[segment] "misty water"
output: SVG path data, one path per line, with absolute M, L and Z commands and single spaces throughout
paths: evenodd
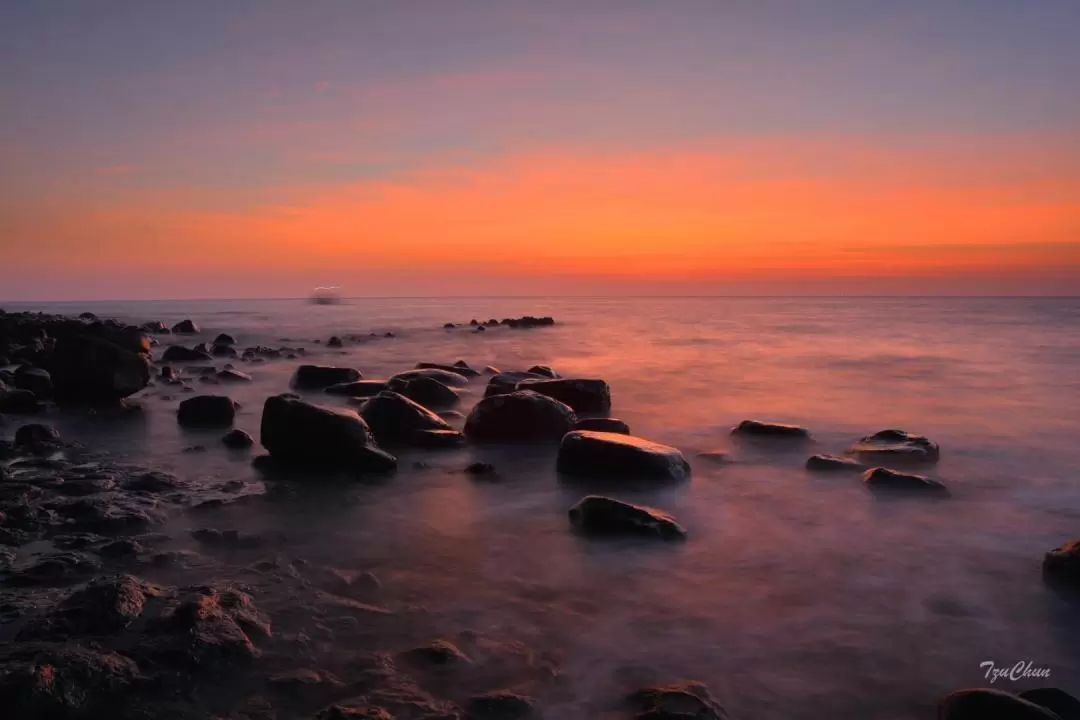
M 534 696 L 545 718 L 595 718 L 629 686 L 681 678 L 700 679 L 735 718 L 931 718 L 937 697 L 959 687 L 987 685 L 983 661 L 1006 667 L 1027 659 L 1051 671 L 1050 680 L 998 681 L 993 687 L 1012 691 L 1049 684 L 1080 693 L 1080 613 L 1074 600 L 1043 584 L 1040 566 L 1044 552 L 1080 534 L 1080 299 L 569 298 L 347 300 L 338 305 L 312 305 L 301 300 L 132 302 L 33 305 L 34 310 L 171 323 L 190 317 L 203 328 L 200 336 L 158 340 L 193 344 L 227 331 L 243 346 L 305 346 L 305 359 L 234 364 L 254 378 L 250 384 L 195 386 L 199 392 L 225 392 L 242 404 L 235 425 L 257 436 L 264 397 L 287 391 L 294 368 L 304 361 L 355 367 L 368 379 L 381 379 L 425 361 L 520 370 L 540 362 L 568 377 L 603 377 L 612 387 L 613 415 L 628 422 L 634 434 L 680 448 L 693 467 L 690 482 L 654 489 L 601 487 L 606 494 L 670 511 L 690 533 L 686 543 L 588 540 L 571 533 L 566 508 L 596 487 L 558 477 L 553 447 L 476 447 L 447 451 L 401 451 L 398 474 L 380 482 L 332 482 L 318 476 L 267 480 L 250 465 L 252 454 L 225 451 L 216 432 L 179 429 L 174 412 L 185 395 L 159 383 L 134 396 L 144 411 L 119 417 L 75 413 L 54 418 L 64 437 L 199 482 L 210 498 L 224 482 L 242 482 L 247 500 L 169 519 L 170 547 L 198 549 L 185 531 L 197 527 L 233 528 L 271 538 L 268 546 L 220 555 L 204 566 L 159 571 L 161 580 L 226 578 L 251 584 L 275 622 L 275 643 L 294 642 L 303 627 L 305 664 L 330 668 L 347 679 L 352 654 L 400 651 L 442 636 L 483 655 L 484 642 L 496 643 L 511 657 L 457 680 L 448 694 L 521 686 Z M 881 497 L 864 488 L 858 475 L 812 475 L 803 468 L 809 453 L 838 453 L 862 435 L 894 427 L 927 435 L 942 446 L 941 461 L 927 471 L 952 489 L 949 498 Z M 280 564 L 375 573 L 382 585 L 371 602 L 388 611 L 311 630 L 278 576 L 249 568 L 269 554 Z M 810 447 L 738 442 L 728 430 L 746 417 L 802 424 L 814 434 Z M 556 326 L 523 330 L 441 326 L 525 315 L 553 315 Z M 476 459 L 496 465 L 498 481 L 477 481 L 460 471 Z M 484 376 L 463 389 L 463 413 L 483 396 Z M 307 392 L 316 403 L 347 407 L 345 399 Z M 329 336 L 356 336 L 337 351 L 324 346 Z M 722 464 L 698 456 L 703 450 L 728 453 Z

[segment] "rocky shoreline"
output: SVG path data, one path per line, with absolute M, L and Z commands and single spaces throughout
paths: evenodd
M 0 312 L 0 497 L 0 707 L 13 709 L 12 717 L 75 720 L 91 718 L 463 718 L 507 720 L 544 715 L 547 698 L 560 694 L 558 660 L 505 641 L 465 631 L 407 648 L 385 649 L 365 643 L 371 625 L 414 636 L 428 623 L 422 609 L 390 603 L 378 576 L 364 569 L 319 566 L 286 557 L 289 539 L 270 532 L 253 534 L 210 526 L 215 508 L 240 502 L 283 502 L 271 493 L 256 499 L 239 483 L 193 487 L 183 477 L 122 462 L 60 436 L 48 421 L 64 412 L 138 407 L 127 398 L 152 384 L 190 395 L 179 406 L 176 421 L 185 427 L 220 428 L 222 452 L 264 448 L 252 461 L 269 478 L 318 467 L 334 477 L 365 478 L 394 474 L 400 450 L 499 444 L 549 445 L 559 475 L 582 486 L 581 500 L 567 509 L 567 530 L 590 536 L 628 535 L 692 542 L 694 537 L 668 513 L 593 493 L 591 489 L 688 481 L 693 468 L 678 449 L 633 436 L 627 423 L 609 416 L 613 402 L 607 382 L 593 378 L 565 378 L 543 364 L 511 372 L 424 361 L 383 381 L 366 379 L 354 368 L 308 364 L 298 366 L 290 387 L 265 399 L 257 439 L 234 427 L 235 404 L 224 389 L 249 380 L 240 364 L 302 359 L 309 353 L 300 346 L 242 348 L 226 333 L 189 348 L 176 343 L 155 351 L 157 335 L 199 335 L 196 322 L 127 324 L 95 318 Z M 947 494 L 944 483 L 910 470 L 934 465 L 941 451 L 930 439 L 898 430 L 885 430 L 855 441 L 842 456 L 815 454 L 806 463 L 810 472 L 857 472 L 874 492 Z M 1048 688 L 1015 696 L 989 690 L 961 691 L 941 700 L 939 718 L 1080 718 L 1075 699 Z M 701 684 L 673 681 L 610 698 L 618 714 L 653 719 L 729 717 Z M 809 429 L 747 419 L 731 431 L 738 441 L 793 446 L 814 442 Z M 1080 581 L 1080 543 L 1070 542 L 1048 553 L 1043 566 L 1048 580 L 1068 588 Z M 484 398 L 467 412 L 461 432 L 447 423 L 463 387 L 484 381 Z M 459 326 L 473 333 L 488 327 L 543 328 L 555 320 L 528 317 Z M 356 399 L 357 412 L 321 405 L 317 393 Z M 498 469 L 478 462 L 465 472 L 497 482 Z M 324 344 L 335 348 L 353 339 L 334 336 Z

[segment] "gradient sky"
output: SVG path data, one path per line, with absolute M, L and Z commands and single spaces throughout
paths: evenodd
M 1080 0 L 548 0 L 531 2 L 450 0 L 85 0 L 0 0 L 0 300 L 304 296 L 315 285 L 340 284 L 350 295 L 621 294 L 1080 294 Z

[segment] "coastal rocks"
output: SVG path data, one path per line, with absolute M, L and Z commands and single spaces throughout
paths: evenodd
M 180 345 L 170 345 L 164 351 L 161 357 L 161 362 L 204 362 L 212 360 L 212 356 L 209 353 L 199 349 L 190 348 Z
M 530 328 L 550 326 L 555 325 L 555 320 L 549 316 L 542 317 L 524 316 L 520 318 L 509 318 L 501 320 L 501 324 L 513 328 Z
M 447 423 L 425 407 L 396 392 L 386 390 L 367 400 L 358 412 L 379 441 L 403 442 L 408 440 L 420 431 L 433 430 L 452 430 Z
M 225 333 L 221 333 L 214 339 L 212 344 L 215 345 L 221 346 L 236 345 L 236 340 L 230 335 Z
M 497 470 L 494 464 L 482 462 L 473 462 L 466 467 L 463 471 L 467 474 L 479 477 L 482 476 L 488 476 L 488 477 L 497 475 Z
M 221 357 L 234 358 L 238 356 L 236 349 L 230 345 L 214 344 L 208 350 L 209 354 L 214 357 L 223 358 Z
M 682 481 L 688 479 L 691 473 L 690 466 L 678 449 L 632 436 L 613 433 L 588 431 L 573 431 L 565 435 L 560 444 L 557 462 L 557 470 L 564 475 L 613 479 L 642 479 L 672 481 Z
M 1056 714 L 1063 720 L 1080 720 L 1080 700 L 1066 692 L 1057 688 L 1047 687 L 1028 690 L 1018 693 L 1019 697 L 1047 709 Z
M 887 429 L 863 438 L 849 448 L 847 452 L 860 458 L 878 462 L 936 462 L 940 456 L 939 446 L 928 438 L 901 430 Z
M 627 700 L 640 713 L 636 716 L 642 720 L 715 720 L 729 720 L 730 716 L 720 705 L 713 700 L 703 684 L 694 682 L 680 682 L 674 684 L 644 688 L 630 695 Z
M 150 619 L 145 632 L 161 641 L 148 648 L 153 655 L 186 662 L 194 666 L 216 666 L 251 659 L 259 655 L 252 638 L 271 637 L 270 621 L 256 608 L 250 595 L 234 587 L 199 586 L 179 592 L 165 604 L 160 616 Z
M 172 334 L 170 329 L 163 321 L 148 321 L 139 326 L 139 329 L 144 332 L 155 334 Z
M 326 341 L 326 346 L 330 348 L 339 348 L 343 347 L 343 343 L 340 337 L 336 336 L 332 336 Z
M 221 440 L 223 445 L 227 448 L 234 450 L 241 450 L 251 448 L 254 444 L 254 440 L 250 434 L 238 428 L 230 431 L 223 436 Z
M 52 378 L 45 369 L 28 366 L 20 366 L 14 374 L 13 383 L 16 388 L 31 391 L 39 399 L 46 400 L 52 397 L 54 391 Z
M 652 508 L 631 504 L 603 496 L 591 495 L 582 499 L 569 510 L 569 517 L 572 525 L 581 533 L 592 535 L 617 535 L 626 534 L 650 536 L 665 539 L 683 539 L 686 535 L 685 530 L 668 514 Z
M 555 442 L 571 430 L 577 419 L 571 407 L 549 397 L 527 389 L 485 398 L 474 407 L 467 417 L 463 432 L 472 441 L 484 443 Z
M 462 387 L 467 386 L 470 379 L 460 372 L 454 370 L 450 370 L 434 368 L 422 368 L 401 372 L 389 379 L 392 381 L 398 379 L 407 381 L 419 377 L 424 377 L 436 380 L 450 387 Z
M 938 703 L 938 720 L 1064 720 L 1063 717 L 1041 705 L 1012 694 L 988 688 L 958 690 L 945 696 Z
M 361 397 L 359 398 L 371 397 L 387 389 L 387 383 L 380 381 L 360 381 L 340 383 L 328 386 L 324 390 L 327 394 L 350 397 Z
M 267 399 L 264 405 L 260 433 L 260 441 L 274 459 L 363 471 L 389 471 L 396 468 L 397 459 L 376 446 L 370 429 L 365 421 L 355 413 L 330 409 L 311 404 L 289 395 L 279 395 Z
M 420 665 L 445 666 L 463 664 L 467 664 L 471 661 L 457 646 L 447 640 L 437 639 L 426 645 L 414 648 L 403 653 L 404 659 L 412 664 Z
M 806 428 L 793 425 L 753 420 L 745 420 L 731 430 L 733 435 L 749 437 L 770 438 L 800 440 L 808 439 L 811 435 Z
M 150 380 L 149 341 L 143 334 L 118 331 L 101 336 L 70 334 L 59 337 L 50 359 L 48 368 L 54 385 L 54 395 L 57 401 L 65 403 L 108 404 L 115 403 L 147 386 Z
M 943 493 L 947 493 L 947 488 L 941 483 L 925 476 L 898 472 L 885 468 L 878 467 L 866 471 L 863 476 L 863 480 L 867 487 L 877 490 L 917 491 Z
M 216 373 L 216 377 L 219 382 L 231 383 L 248 382 L 252 380 L 251 376 L 246 373 L 242 372 L 230 367 L 227 367 Z
M 506 372 L 497 372 L 491 377 L 485 390 L 485 397 L 490 397 L 498 395 L 508 394 L 515 391 L 520 383 L 528 380 L 541 381 L 545 381 L 551 379 L 546 376 L 528 372 L 510 371 Z
M 1051 580 L 1066 583 L 1080 587 L 1080 540 L 1074 540 L 1065 543 L 1061 546 L 1046 553 L 1043 563 L 1044 576 Z
M 518 383 L 516 390 L 530 390 L 555 399 L 569 406 L 577 413 L 608 413 L 611 408 L 610 388 L 606 382 L 600 379 L 570 379 L 536 380 L 528 379 Z
M 807 459 L 806 464 L 806 469 L 815 472 L 862 472 L 868 469 L 866 465 L 854 459 L 845 457 L 841 457 L 825 454 L 816 454 Z
M 328 387 L 344 383 L 351 383 L 361 379 L 361 373 L 353 368 L 313 365 L 301 365 L 296 371 L 292 380 L 292 387 L 303 390 L 324 389 Z
M 160 595 L 161 590 L 130 575 L 122 574 L 99 578 L 70 594 L 53 610 L 27 624 L 16 636 L 16 640 L 39 639 L 64 640 L 72 636 L 98 636 L 115 634 L 127 628 L 143 611 L 149 599 Z
M 615 433 L 627 435 L 631 434 L 629 425 L 620 419 L 607 417 L 601 417 L 599 418 L 585 418 L 578 421 L 574 426 L 573 430 L 588 430 L 593 431 Z
M 416 369 L 433 369 L 451 372 L 468 377 L 475 377 L 481 374 L 472 368 L 464 360 L 460 360 L 450 365 L 436 363 L 424 362 L 420 362 L 416 364 Z
M 60 434 L 51 427 L 40 424 L 29 424 L 20 427 L 16 432 L 14 438 L 14 445 L 19 448 L 27 448 L 31 449 L 43 446 L 56 446 L 60 440 Z
M 199 326 L 190 319 L 186 319 L 179 322 L 172 326 L 171 331 L 175 334 L 196 334 L 200 332 Z
M 393 379 L 388 383 L 388 389 L 398 393 L 428 408 L 439 409 L 451 408 L 460 402 L 460 397 L 454 390 L 433 378 L 421 376 L 412 378 L 411 380 Z
M 87 554 L 79 552 L 60 552 L 40 556 L 23 565 L 10 568 L 5 582 L 17 587 L 31 587 L 69 584 L 92 574 L 100 569 L 100 562 Z
M 199 395 L 180 402 L 177 413 L 177 420 L 181 426 L 191 428 L 231 426 L 235 418 L 236 405 L 230 397 L 217 395 Z

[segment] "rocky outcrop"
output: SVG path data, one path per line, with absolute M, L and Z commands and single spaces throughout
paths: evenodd
M 485 398 L 473 408 L 467 417 L 463 432 L 470 440 L 483 443 L 524 443 L 557 441 L 570 431 L 577 419 L 570 407 L 550 397 L 528 390 L 524 390 Z
M 267 399 L 264 405 L 260 433 L 260 441 L 274 459 L 292 463 L 308 463 L 324 467 L 338 467 L 349 470 L 382 472 L 396 469 L 397 459 L 378 447 L 366 422 L 356 413 L 317 406 L 290 395 L 278 395 Z
M 164 351 L 161 357 L 161 362 L 206 362 L 212 360 L 211 354 L 200 349 L 190 348 L 180 345 L 169 345 Z
M 926 437 L 901 430 L 887 429 L 861 439 L 848 449 L 848 453 L 870 462 L 935 462 L 941 457 L 938 445 Z
M 424 377 L 436 380 L 450 387 L 462 387 L 467 386 L 469 382 L 469 378 L 457 371 L 434 368 L 422 368 L 420 369 L 408 370 L 394 376 L 389 380 L 410 380 L 419 377 Z
M 180 402 L 177 413 L 177 420 L 182 427 L 196 428 L 223 427 L 232 425 L 235 417 L 236 405 L 230 397 L 217 395 L 199 395 Z
M 808 439 L 810 435 L 809 431 L 804 427 L 786 424 L 753 420 L 744 420 L 739 425 L 732 429 L 732 434 L 737 436 L 802 440 Z
M 807 459 L 806 465 L 806 469 L 815 472 L 862 472 L 867 470 L 867 466 L 860 462 L 851 458 L 841 457 L 825 454 L 816 454 Z
M 148 321 L 139 326 L 139 329 L 145 332 L 153 334 L 172 334 L 170 329 L 163 321 Z
M 631 434 L 629 425 L 623 421 L 619 419 L 607 417 L 600 417 L 598 418 L 585 418 L 578 421 L 574 426 L 573 430 L 584 430 L 615 433 L 627 435 Z
M 551 326 L 555 324 L 554 318 L 548 316 L 540 317 L 528 316 L 524 316 L 520 318 L 507 318 L 502 320 L 500 324 L 513 328 L 529 328 Z
M 51 376 L 55 397 L 58 402 L 96 405 L 113 404 L 146 387 L 150 380 L 149 339 L 137 329 L 117 324 L 98 322 L 87 325 L 80 322 L 58 321 L 47 328 L 55 342 L 41 358 L 40 366 L 47 370 Z
M 399 393 L 387 390 L 367 400 L 360 409 L 360 415 L 380 442 L 408 442 L 417 432 L 429 430 L 452 430 L 448 424 L 431 411 Z
M 43 446 L 54 446 L 60 443 L 60 435 L 54 428 L 41 424 L 34 423 L 19 427 L 14 436 L 14 444 L 16 448 L 34 449 Z
M 681 453 L 675 448 L 632 436 L 613 433 L 586 431 L 574 431 L 565 435 L 561 441 L 557 461 L 557 470 L 564 475 L 620 480 L 641 479 L 668 481 L 680 481 L 688 479 L 691 473 L 690 466 Z
M 387 383 L 380 381 L 362 381 L 340 383 L 326 387 L 324 391 L 328 394 L 350 397 L 371 397 L 387 389 Z
M 577 413 L 608 413 L 611 408 L 610 388 L 606 382 L 600 379 L 564 379 L 542 380 L 527 379 L 517 384 L 516 390 L 530 390 L 555 399 L 569 406 Z
M 945 485 L 938 481 L 925 476 L 898 472 L 890 469 L 878 467 L 866 471 L 863 476 L 864 482 L 870 489 L 892 491 L 917 491 L 943 493 L 948 493 Z
M 312 365 L 301 365 L 296 371 L 292 380 L 292 386 L 298 389 L 305 390 L 323 389 L 344 383 L 350 383 L 360 380 L 362 376 L 360 372 L 352 368 Z
M 572 524 L 581 534 L 596 535 L 641 535 L 666 539 L 683 539 L 686 535 L 685 530 L 668 514 L 652 508 L 631 504 L 603 496 L 591 495 L 582 499 L 569 510 L 569 517 Z

